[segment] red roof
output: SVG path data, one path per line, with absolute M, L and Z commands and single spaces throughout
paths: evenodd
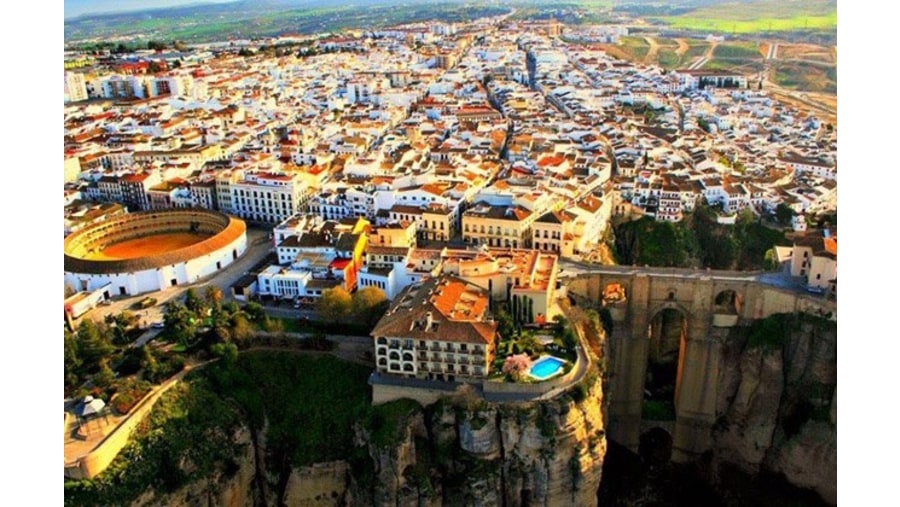
M 337 269 L 338 270 L 343 271 L 351 261 L 351 259 L 336 258 L 330 263 L 329 267 L 333 269 Z

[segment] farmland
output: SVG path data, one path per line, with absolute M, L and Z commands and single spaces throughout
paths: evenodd
M 778 32 L 800 30 L 834 30 L 837 26 L 837 9 L 835 0 L 810 0 L 798 1 L 759 0 L 755 2 L 743 3 L 724 3 L 698 8 L 679 15 L 653 17 L 655 21 L 663 22 L 673 28 L 692 30 L 741 34 L 765 32 Z

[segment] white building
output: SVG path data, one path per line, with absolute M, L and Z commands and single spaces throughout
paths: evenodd
M 232 213 L 248 220 L 263 222 L 281 222 L 299 212 L 308 199 L 308 187 L 298 176 L 281 173 L 253 172 L 244 175 L 243 179 L 229 184 L 230 200 L 229 204 Z M 220 186 L 226 182 L 217 182 Z
M 88 96 L 85 79 L 83 74 L 72 72 L 65 72 L 65 102 L 75 102 L 87 100 Z

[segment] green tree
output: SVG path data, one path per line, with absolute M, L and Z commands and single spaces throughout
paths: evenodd
M 717 269 L 730 269 L 734 264 L 738 247 L 737 243 L 729 227 L 717 223 L 717 215 L 714 209 L 704 202 L 696 208 L 690 219 L 690 226 L 696 241 L 700 265 Z
M 84 319 L 79 325 L 77 332 L 77 348 L 82 361 L 85 367 L 89 370 L 94 369 L 100 362 L 104 358 L 113 352 L 114 348 L 112 344 L 109 336 L 105 333 L 106 327 L 101 328 L 99 324 L 89 319 Z
M 215 311 L 220 309 L 223 299 L 224 299 L 222 291 L 220 288 L 214 285 L 209 285 L 205 288 L 204 295 L 204 299 L 207 306 Z
M 503 340 L 507 340 L 512 338 L 515 332 L 515 325 L 513 320 L 509 313 L 500 306 L 495 313 L 494 318 L 498 325 L 497 330 Z
M 241 311 L 240 306 L 234 301 L 227 301 L 222 306 L 222 311 L 229 315 L 233 315 Z
M 709 123 L 705 118 L 701 117 L 700 116 L 697 120 L 698 127 L 708 133 L 712 130 Z
M 127 345 L 132 341 L 129 335 L 129 331 L 137 325 L 139 320 L 138 316 L 129 310 L 125 310 L 116 315 L 107 315 L 104 320 L 107 325 L 110 326 L 112 341 L 115 345 Z
M 352 306 L 352 299 L 349 293 L 342 287 L 338 286 L 331 289 L 327 289 L 323 291 L 322 295 L 316 304 L 316 309 L 320 317 L 324 320 L 328 322 L 336 323 L 347 318 L 350 313 Z
M 779 203 L 775 209 L 776 219 L 781 225 L 786 226 L 790 226 L 792 218 L 795 214 L 794 210 L 789 206 L 784 203 Z
M 213 342 L 218 343 L 226 343 L 232 341 L 232 334 L 231 317 L 228 313 L 221 311 L 214 311 L 213 316 L 211 329 Z
M 562 338 L 565 331 L 568 326 L 568 320 L 562 315 L 558 314 L 553 318 L 554 324 L 552 329 L 554 337 Z
M 141 354 L 140 365 L 144 372 L 144 378 L 153 381 L 160 370 L 160 367 L 156 356 L 151 347 L 145 345 L 141 347 L 140 356 Z
M 196 319 L 194 315 L 185 305 L 175 301 L 170 301 L 165 305 L 164 322 L 164 334 L 170 339 L 185 345 L 189 345 L 193 344 L 196 336 Z
M 78 373 L 83 362 L 79 356 L 77 337 L 66 329 L 64 332 L 64 364 L 65 382 L 67 386 L 74 386 L 78 381 Z
M 258 303 L 254 302 L 250 302 L 245 305 L 244 310 L 250 320 L 261 323 L 265 319 L 266 315 L 264 310 L 262 306 Z
M 232 340 L 238 343 L 242 343 L 250 339 L 254 334 L 254 330 L 253 326 L 245 315 L 239 312 L 233 315 L 232 314 L 230 331 Z M 264 313 L 261 323 L 263 325 L 268 318 Z
M 526 352 L 530 355 L 534 355 L 543 352 L 544 348 L 540 341 L 537 338 L 530 334 L 526 334 L 517 341 L 517 345 L 520 351 Z
M 356 320 L 369 326 L 374 326 L 387 309 L 388 305 L 388 301 L 384 292 L 379 287 L 369 286 L 358 290 L 352 295 L 351 302 L 352 314 Z
M 232 343 L 216 343 L 210 348 L 210 352 L 215 356 L 221 358 L 227 365 L 231 366 L 236 362 L 238 355 L 238 349 L 236 345 Z
M 115 380 L 115 375 L 109 365 L 109 358 L 104 358 L 100 360 L 98 372 L 91 378 L 94 385 L 103 389 L 109 388 Z
M 204 301 L 200 298 L 198 296 L 193 288 L 188 288 L 185 294 L 184 306 L 192 313 L 196 316 L 202 316 L 203 313 L 206 307 Z

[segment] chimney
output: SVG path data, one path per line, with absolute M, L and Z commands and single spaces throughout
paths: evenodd
M 425 320 L 424 331 L 429 331 L 432 325 L 433 321 L 433 317 L 432 312 L 428 311 L 425 315 Z

